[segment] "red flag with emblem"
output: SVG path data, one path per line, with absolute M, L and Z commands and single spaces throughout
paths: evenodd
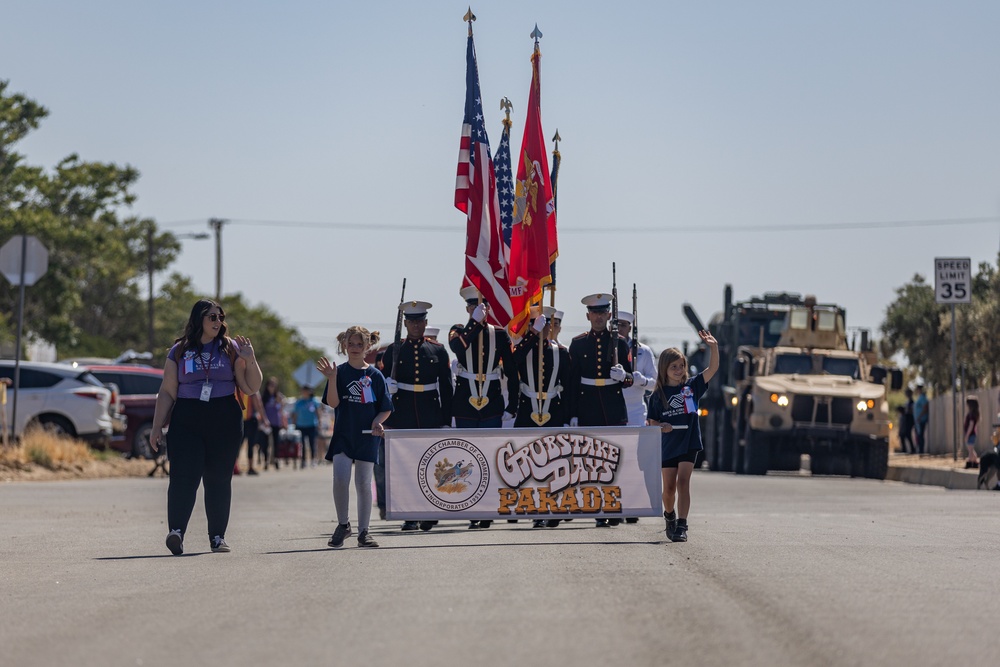
M 541 301 L 543 288 L 552 282 L 551 265 L 558 255 L 555 206 L 549 172 L 546 147 L 542 126 L 540 104 L 540 52 L 536 38 L 532 61 L 532 76 L 524 134 L 517 163 L 517 174 L 510 257 L 508 273 L 513 314 L 509 327 L 511 333 L 520 333 L 529 319 L 529 308 Z

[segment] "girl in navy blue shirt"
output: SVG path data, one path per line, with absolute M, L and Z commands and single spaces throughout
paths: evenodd
M 650 397 L 647 424 L 661 427 L 661 469 L 663 481 L 663 498 L 667 537 L 674 542 L 687 541 L 687 518 L 690 506 L 690 480 L 698 454 L 703 448 L 698 410 L 698 403 L 719 366 L 718 343 L 709 331 L 701 330 L 698 337 L 711 349 L 709 367 L 694 378 L 688 378 L 688 363 L 684 354 L 676 348 L 667 348 L 659 356 L 656 388 Z
M 365 355 L 379 343 L 379 332 L 370 332 L 362 326 L 353 326 L 338 335 L 338 352 L 348 356 L 348 361 L 338 366 L 333 365 L 325 357 L 318 360 L 317 369 L 329 380 L 323 395 L 323 402 L 335 409 L 334 430 L 326 457 L 333 462 L 333 491 L 338 525 L 327 545 L 336 548 L 342 547 L 345 539 L 352 534 L 349 518 L 349 491 L 353 465 L 358 508 L 358 547 L 377 547 L 378 545 L 369 534 L 372 500 L 371 482 L 380 439 L 384 434 L 383 423 L 393 410 L 384 375 L 365 361 Z

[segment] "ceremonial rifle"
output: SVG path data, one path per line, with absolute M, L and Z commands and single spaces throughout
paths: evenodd
M 402 339 L 401 335 L 403 323 L 403 312 L 401 308 L 397 308 L 397 317 L 395 327 L 393 365 L 391 371 L 391 377 L 394 381 L 397 376 L 398 361 Z M 400 300 L 400 305 L 403 304 L 405 296 L 406 278 L 404 277 L 402 284 L 402 288 Z
M 619 365 L 618 344 L 618 337 L 619 333 L 618 322 L 618 298 L 616 282 L 616 266 L 613 261 L 613 278 L 611 322 L 609 328 L 611 334 L 611 346 L 612 344 L 611 356 L 612 366 Z
M 636 370 L 638 366 L 639 347 L 638 326 L 637 303 L 637 293 L 636 284 L 633 282 L 633 290 L 632 305 L 633 311 L 632 336 L 633 348 L 634 352 L 633 356 L 632 365 L 633 370 Z

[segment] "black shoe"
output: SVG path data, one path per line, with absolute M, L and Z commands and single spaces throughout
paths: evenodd
M 256 476 L 259 474 L 255 469 L 251 468 L 247 471 L 247 476 Z
M 540 528 L 545 527 L 545 520 L 537 519 L 532 521 L 532 528 Z
M 358 536 L 358 546 L 371 548 L 372 547 L 379 547 L 379 544 L 370 536 L 369 531 L 365 530 L 360 532 Z
M 339 524 L 328 542 L 328 546 L 334 548 L 341 548 L 343 545 L 346 538 L 352 535 L 352 529 L 349 522 L 346 524 Z
M 406 521 L 402 524 L 401 531 L 414 531 L 418 529 L 418 523 L 415 521 Z
M 624 520 L 628 524 L 634 524 L 638 522 L 638 517 L 629 517 Z
M 382 521 L 386 520 L 387 513 L 386 512 L 386 508 L 384 507 L 379 507 L 379 516 Z
M 614 527 L 615 527 L 621 524 L 621 519 L 617 518 L 611 518 L 613 519 L 608 519 L 608 525 Z
M 229 553 L 231 549 L 222 536 L 215 535 L 217 536 L 212 537 L 210 541 L 211 551 L 215 553 Z
M 682 519 L 678 519 L 675 530 L 669 535 L 672 542 L 687 542 L 687 528 L 688 528 L 686 520 Z
M 179 529 L 175 529 L 169 533 L 166 539 L 166 545 L 173 555 L 183 555 L 183 535 Z
M 518 520 L 516 519 L 510 520 L 510 519 L 506 521 L 509 524 L 514 524 L 518 523 Z
M 468 529 L 476 529 L 480 528 L 479 522 L 477 521 L 470 521 L 469 524 Z
M 666 523 L 666 534 L 668 538 L 672 535 L 677 526 L 677 522 L 676 513 L 673 511 L 669 512 L 664 512 L 664 516 Z
M 433 526 L 437 524 L 437 521 L 420 521 L 419 524 L 419 529 L 425 532 L 430 531 Z
M 554 528 L 558 526 L 560 524 L 561 520 L 555 519 L 551 519 L 546 521 L 546 527 L 550 528 Z
M 609 527 L 608 520 L 606 519 L 597 519 L 595 520 L 596 524 L 596 527 L 600 528 L 601 527 Z
M 484 521 L 480 521 L 479 524 L 479 528 L 483 529 L 487 529 L 491 527 L 492 523 L 492 520 L 486 520 Z

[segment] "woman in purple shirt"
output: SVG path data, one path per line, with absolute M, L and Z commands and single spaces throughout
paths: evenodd
M 183 335 L 176 339 L 165 362 L 163 380 L 157 398 L 150 441 L 153 449 L 158 451 L 165 424 L 171 425 L 168 440 L 171 465 L 168 492 L 168 526 L 167 547 L 175 555 L 183 554 L 183 538 L 196 501 L 198 488 L 204 480 L 204 501 L 212 552 L 230 552 L 225 536 L 231 505 L 231 485 L 234 467 L 243 438 L 242 408 L 237 398 L 237 389 L 250 396 L 260 389 L 262 375 L 249 339 L 241 336 L 231 338 L 226 335 L 225 314 L 221 306 L 210 300 L 200 300 L 193 307 Z

